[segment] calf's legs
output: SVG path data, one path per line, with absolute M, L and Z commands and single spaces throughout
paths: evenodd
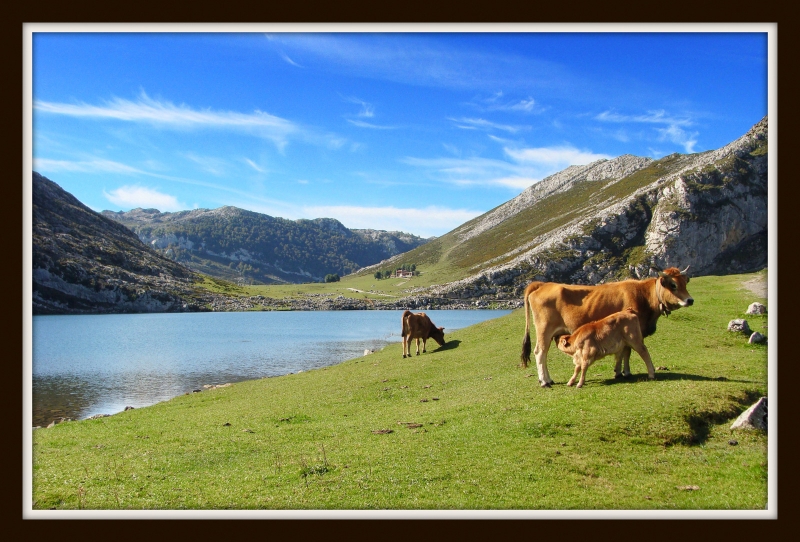
M 577 351 L 573 356 L 573 362 L 575 366 L 574 374 L 567 383 L 567 386 L 572 386 L 580 371 L 580 378 L 576 387 L 579 388 L 583 387 L 585 380 L 587 370 L 591 362 L 586 360 L 582 355 L 580 351 Z

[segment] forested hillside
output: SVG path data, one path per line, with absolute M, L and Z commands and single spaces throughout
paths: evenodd
M 212 210 L 202 209 L 172 213 L 162 213 L 155 209 L 136 209 L 126 212 L 103 211 L 103 215 L 123 224 L 135 232 L 141 240 L 164 255 L 199 272 L 239 283 L 260 284 L 295 282 L 320 282 L 328 274 L 345 275 L 423 244 L 427 240 L 409 234 L 374 230 L 350 230 L 334 219 L 290 220 L 227 206 Z

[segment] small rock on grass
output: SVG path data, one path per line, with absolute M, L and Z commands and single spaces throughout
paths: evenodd
M 745 314 L 751 315 L 755 315 L 766 314 L 767 310 L 763 304 L 756 302 L 750 304 Z

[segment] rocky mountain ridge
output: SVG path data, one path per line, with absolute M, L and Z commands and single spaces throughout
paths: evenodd
M 376 230 L 349 230 L 337 220 L 329 218 L 290 220 L 227 206 L 219 208 L 163 213 L 155 209 L 136 209 L 126 212 L 103 211 L 102 215 L 126 226 L 135 232 L 141 240 L 162 254 L 198 272 L 238 283 L 256 284 L 314 282 L 320 281 L 329 273 L 344 275 L 363 267 L 417 247 L 428 240 L 407 233 Z
M 740 273 L 761 269 L 767 264 L 767 200 L 768 120 L 766 116 L 741 137 L 720 149 L 689 155 L 673 154 L 657 160 L 626 155 L 610 160 L 600 160 L 584 166 L 572 166 L 526 189 L 519 196 L 458 228 L 428 245 L 382 263 L 396 265 L 409 261 L 427 261 L 427 266 L 447 266 L 464 277 L 454 281 L 414 292 L 439 297 L 465 299 L 507 299 L 518 296 L 530 280 L 539 280 L 588 284 L 647 276 L 651 267 L 688 266 L 696 275 Z

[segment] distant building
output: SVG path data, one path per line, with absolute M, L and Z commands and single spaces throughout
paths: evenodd
M 395 277 L 398 278 L 410 278 L 414 275 L 412 271 L 406 271 L 401 269 L 397 269 L 395 273 Z

